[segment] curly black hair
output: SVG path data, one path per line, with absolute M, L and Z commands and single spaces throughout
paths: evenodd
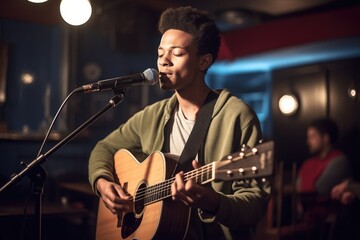
M 194 43 L 198 51 L 198 55 L 202 55 L 210 53 L 212 56 L 212 63 L 217 59 L 218 53 L 220 45 L 220 39 L 219 30 L 216 25 L 213 19 L 210 18 L 209 15 L 204 12 L 198 10 L 198 9 L 187 6 L 188 7 L 170 8 L 164 11 L 161 15 L 158 26 L 159 32 L 163 34 L 170 29 L 175 29 L 180 30 L 192 35 Z

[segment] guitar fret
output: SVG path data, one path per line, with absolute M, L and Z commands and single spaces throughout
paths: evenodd
M 208 177 L 208 172 L 209 170 L 207 165 L 206 170 L 204 173 L 204 176 L 206 182 L 209 178 Z
M 145 196 L 147 200 L 147 202 L 150 202 L 151 200 L 151 196 L 152 188 L 154 187 L 148 187 L 147 190 L 148 190 Z
M 155 185 L 154 191 L 152 196 L 152 200 L 156 200 L 158 196 L 158 185 Z
M 144 204 L 147 205 L 164 199 L 170 196 L 171 196 L 171 184 L 173 183 L 174 179 L 175 178 L 172 178 L 160 183 L 149 186 L 144 189 Z M 195 169 L 191 171 L 184 174 L 184 180 L 186 181 L 192 179 L 194 179 L 196 183 L 203 184 L 208 183 L 208 182 L 213 180 L 214 176 L 215 163 L 214 162 L 210 164 L 209 164 L 197 169 Z
M 205 182 L 203 180 L 203 170 L 206 168 L 202 167 L 204 168 L 201 168 L 200 175 L 201 173 L 200 177 L 201 175 L 201 183 Z
M 156 186 L 156 185 L 152 187 L 151 190 L 149 197 L 149 200 L 150 202 L 154 200 L 153 199 L 154 190 Z
M 170 192 L 171 192 L 170 185 L 166 185 L 170 182 L 164 182 L 161 184 L 157 184 L 147 187 L 145 191 L 146 192 L 145 196 L 144 205 L 148 205 L 150 204 L 164 199 L 171 195 Z
M 211 170 L 210 166 L 207 167 L 206 176 L 206 180 L 207 182 L 210 178 L 209 174 Z
M 160 192 L 161 188 L 161 185 L 158 185 L 157 183 L 155 191 L 154 198 L 153 200 L 157 200 L 157 199 L 161 198 L 161 190 Z
M 153 201 L 154 199 L 154 194 L 156 191 L 156 185 L 154 185 L 152 189 L 150 197 L 150 201 Z
M 210 178 L 210 174 L 209 176 L 210 172 L 208 168 L 207 175 L 207 180 L 211 179 Z M 210 168 L 210 165 L 209 166 Z
M 161 187 L 157 188 L 161 190 L 159 192 L 158 190 L 157 199 L 158 199 L 162 198 L 166 192 L 165 193 L 166 189 L 166 188 Z

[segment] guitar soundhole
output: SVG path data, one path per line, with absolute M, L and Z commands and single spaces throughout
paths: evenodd
M 146 184 L 144 183 L 142 183 L 139 187 L 136 193 L 135 197 L 134 206 L 134 210 L 137 215 L 139 215 L 143 212 L 144 208 L 145 191 L 144 193 L 144 191 L 146 187 Z
M 136 191 L 134 203 L 134 213 L 129 213 L 124 216 L 121 233 L 122 238 L 127 238 L 137 230 L 141 223 L 143 216 L 142 214 L 144 209 L 144 191 L 146 187 L 146 183 L 141 183 L 137 191 Z

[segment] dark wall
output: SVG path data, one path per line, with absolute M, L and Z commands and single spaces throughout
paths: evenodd
M 147 45 L 134 55 L 124 50 L 125 44 L 119 47 L 123 36 L 117 36 L 119 44 L 112 43 L 115 39 L 96 26 L 64 29 L 58 26 L 51 26 L 4 19 L 0 19 L 0 41 L 9 45 L 8 59 L 9 63 L 6 81 L 6 89 L 7 99 L 1 112 L 0 120 L 5 122 L 7 126 L 6 132 L 0 132 L 0 186 L 9 179 L 12 174 L 21 170 L 20 162 L 34 160 L 49 122 L 42 124 L 44 117 L 44 103 L 45 89 L 48 84 L 51 88 L 51 118 L 60 104 L 60 95 L 61 89 L 60 74 L 63 70 L 61 64 L 62 46 L 65 34 L 69 34 L 69 67 L 70 71 L 68 81 L 69 88 L 68 92 L 78 86 L 102 79 L 126 75 L 143 71 L 147 68 L 156 68 L 157 50 L 160 34 L 146 39 Z M 127 94 L 124 101 L 115 108 L 110 110 L 87 130 L 87 134 L 77 137 L 48 159 L 45 167 L 49 174 L 48 184 L 63 181 L 87 181 L 87 172 L 88 158 L 92 149 L 97 142 L 133 115 L 133 113 L 144 107 L 143 96 L 145 92 L 147 97 L 146 105 L 170 95 L 159 89 L 158 85 L 144 88 L 139 86 L 131 88 Z M 77 94 L 68 102 L 67 131 L 73 130 L 93 114 L 105 106 L 113 95 L 111 91 L 91 94 Z M 25 196 L 28 180 L 23 180 L 19 185 L 13 188 L 11 193 L 0 194 L 0 201 L 8 199 L 23 201 Z M 94 79 L 89 79 L 86 75 L 86 67 L 90 64 L 95 64 L 100 67 L 101 73 Z M 22 84 L 20 77 L 25 71 L 34 74 L 35 78 L 34 83 L 26 85 Z M 49 186 L 45 191 L 45 195 L 54 195 Z M 46 145 L 45 150 L 59 141 L 51 141 Z M 7 135 L 14 132 L 18 133 L 15 138 Z
M 272 112 L 273 126 L 273 135 L 276 145 L 276 157 L 277 161 L 284 161 L 288 168 L 293 161 L 300 165 L 308 156 L 308 150 L 306 144 L 306 128 L 311 121 L 318 118 L 331 118 L 336 121 L 339 126 L 340 132 L 340 138 L 339 145 L 347 153 L 353 164 L 357 164 L 360 160 L 354 152 L 359 146 L 360 108 L 360 101 L 351 99 L 347 92 L 353 81 L 359 88 L 360 82 L 359 72 L 360 66 L 360 59 L 350 59 L 333 62 L 316 64 L 312 65 L 274 71 L 273 76 Z M 281 114 L 278 105 L 279 98 L 286 93 L 293 93 L 298 97 L 300 104 L 299 111 L 293 116 L 285 116 Z
M 207 84 L 213 89 L 227 89 L 234 95 L 243 100 L 253 108 L 257 115 L 259 119 L 264 139 L 272 139 L 272 129 L 270 109 L 271 95 L 271 73 L 268 71 L 263 71 L 259 72 L 236 73 L 232 74 L 221 73 L 217 74 L 213 73 L 213 74 L 208 73 L 206 76 Z
M 50 116 L 53 116 L 60 103 L 60 92 L 59 88 L 61 41 L 62 37 L 62 33 L 59 27 L 50 25 L 36 24 L 20 21 L 5 19 L 0 19 L 0 41 L 4 43 L 8 46 L 8 53 L 7 57 L 8 63 L 6 82 L 6 99 L 4 104 L 1 108 L 1 115 L 0 120 L 7 126 L 2 129 L 0 140 L 0 149 L 1 153 L 0 162 L 0 181 L 1 185 L 14 173 L 21 170 L 19 163 L 22 161 L 30 161 L 35 157 L 40 145 L 40 140 L 39 135 L 43 136 L 44 132 L 49 124 L 49 119 L 46 118 L 46 114 L 45 105 L 49 105 Z M 80 153 L 78 149 L 85 149 L 79 145 L 71 150 L 69 148 L 55 156 L 53 162 L 46 165 L 50 175 L 50 179 L 63 174 L 59 172 L 72 171 L 82 165 L 82 168 L 86 169 L 86 163 L 78 161 Z M 26 191 L 21 191 L 25 188 L 27 188 L 26 179 L 22 183 L 13 188 L 14 194 L 3 193 L 0 196 L 1 201 L 7 198 L 22 201 Z M 35 80 L 30 84 L 24 84 L 21 80 L 21 75 L 25 73 L 33 74 Z M 46 99 L 45 96 L 46 87 L 51 90 L 51 93 Z M 86 179 L 86 171 L 80 171 L 79 175 Z M 71 158 L 77 159 L 71 163 L 62 160 Z M 13 133 L 17 133 L 15 137 L 11 137 Z M 44 148 L 47 149 L 49 145 Z
M 359 95 L 360 91 L 360 59 L 356 59 L 352 61 L 345 61 L 341 63 L 332 63 L 328 65 L 331 70 L 331 73 L 329 77 L 330 82 L 330 86 L 329 90 L 330 94 L 329 105 L 329 116 L 337 122 L 340 130 L 340 147 L 343 149 L 350 159 L 353 167 L 354 177 L 358 180 L 360 180 L 360 156 L 358 152 L 360 148 L 360 99 Z M 353 83 L 357 91 L 357 100 L 350 99 L 347 93 L 348 89 Z
M 57 105 L 59 105 L 59 72 L 61 33 L 59 27 L 38 24 L 34 24 L 18 21 L 4 19 L 0 19 L 0 41 L 8 45 L 8 65 L 6 83 L 6 100 L 1 113 L 0 120 L 6 122 L 8 131 L 22 131 L 24 127 L 32 131 L 37 131 L 42 130 L 41 122 L 44 120 L 45 110 L 44 101 L 50 101 L 50 110 L 53 115 Z M 33 74 L 34 80 L 32 84 L 24 84 L 21 80 L 21 75 L 25 73 Z M 49 99 L 44 99 L 46 89 L 47 85 L 52 90 Z
M 73 86 L 77 86 L 104 79 L 132 74 L 143 71 L 148 68 L 153 68 L 157 69 L 157 50 L 160 39 L 160 34 L 151 34 L 146 37 L 146 44 L 138 46 L 135 38 L 132 43 L 124 43 L 125 39 L 131 41 L 131 36 L 113 35 L 97 25 L 92 25 L 76 31 L 76 73 L 71 80 Z M 162 90 L 161 91 L 158 84 L 153 86 L 135 86 L 129 89 L 125 96 L 124 101 L 104 115 L 101 119 L 94 123 L 91 129 L 94 133 L 93 138 L 99 140 L 111 131 L 130 118 L 133 114 L 147 105 L 170 95 Z M 112 91 L 108 91 L 98 93 L 83 95 L 74 102 L 71 107 L 78 114 L 69 116 L 71 123 L 80 124 L 83 120 L 103 107 L 113 95 Z M 86 72 L 89 65 L 95 65 L 99 67 L 100 73 L 97 78 L 89 79 Z M 145 91 L 148 94 L 145 103 L 143 97 Z M 138 47 L 136 52 L 131 50 Z M 154 25 L 153 29 L 156 29 Z

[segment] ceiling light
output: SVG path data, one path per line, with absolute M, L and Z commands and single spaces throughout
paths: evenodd
M 29 2 L 36 3 L 42 3 L 47 1 L 49 0 L 28 0 Z
M 88 21 L 88 20 L 91 16 L 92 12 L 92 8 L 90 3 L 89 0 L 62 0 L 60 6 L 60 12 L 62 17 L 68 24 L 76 26 L 81 25 Z
M 289 116 L 293 115 L 297 112 L 299 105 L 298 101 L 295 95 L 290 94 L 286 94 L 281 97 L 278 104 L 280 109 L 281 113 L 287 116 Z

